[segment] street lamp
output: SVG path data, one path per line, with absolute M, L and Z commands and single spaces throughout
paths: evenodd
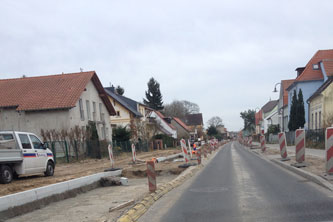
M 283 102 L 283 96 L 282 99 L 282 106 L 278 113 L 280 114 L 281 112 L 281 117 L 282 115 L 281 120 L 282 124 L 280 125 L 282 125 L 281 130 L 283 133 L 284 129 L 284 116 L 283 109 L 284 111 Z M 276 87 L 279 83 L 281 86 L 281 83 L 279 82 L 275 84 L 273 92 L 275 93 L 278 92 Z
M 276 87 L 279 83 L 281 86 L 281 83 L 279 82 L 275 84 L 273 92 L 275 93 L 278 92 L 277 88 Z

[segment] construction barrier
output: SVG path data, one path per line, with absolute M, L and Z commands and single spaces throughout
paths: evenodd
M 295 137 L 296 153 L 296 162 L 299 163 L 303 163 L 305 159 L 305 130 L 303 129 L 297 129 L 295 133 Z
M 132 159 L 133 163 L 136 163 L 136 153 L 135 146 L 133 143 L 131 147 L 132 149 Z
M 192 157 L 192 151 L 190 141 L 189 139 L 188 142 L 189 151 L 191 159 L 192 159 L 193 155 Z
M 109 144 L 108 149 L 110 160 L 111 164 L 111 168 L 114 168 L 114 158 L 113 153 L 112 146 L 113 145 Z
M 149 191 L 151 192 L 155 192 L 157 188 L 155 168 L 155 162 L 153 161 L 147 161 L 147 173 L 148 181 Z
M 198 148 L 197 151 L 197 157 L 198 165 L 202 164 L 201 163 L 201 148 Z
M 285 134 L 286 133 L 282 132 L 278 134 L 279 142 L 280 150 L 280 154 L 283 159 L 286 159 L 288 155 L 287 154 L 287 146 Z
M 261 148 L 262 152 L 265 152 L 266 148 L 266 146 L 265 135 L 261 134 L 260 136 L 260 140 Z
M 184 158 L 185 162 L 188 163 L 189 161 L 188 150 L 187 152 L 186 141 L 183 139 L 182 138 L 180 142 L 181 144 L 182 151 Z
M 330 127 L 326 129 L 325 137 L 325 141 L 326 159 L 326 173 L 332 175 L 333 173 L 333 127 Z

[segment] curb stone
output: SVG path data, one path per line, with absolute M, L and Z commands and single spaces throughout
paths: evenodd
M 210 155 L 205 159 L 204 158 L 201 164 L 202 165 L 191 166 L 184 171 L 177 177 L 171 181 L 165 184 L 160 186 L 154 193 L 150 193 L 146 194 L 144 198 L 133 207 L 120 217 L 117 221 L 118 222 L 134 222 L 138 220 L 154 203 L 164 195 L 173 189 L 177 187 L 191 177 L 210 162 L 210 160 L 214 158 L 220 149 L 219 149 L 214 153 Z M 225 144 L 221 146 L 219 147 L 222 148 Z
M 255 154 L 259 157 L 269 162 L 272 162 L 292 172 L 309 180 L 331 191 L 333 191 L 333 184 L 332 184 L 319 176 L 314 174 L 292 166 L 277 159 L 269 159 L 261 154 L 255 151 L 250 151 Z

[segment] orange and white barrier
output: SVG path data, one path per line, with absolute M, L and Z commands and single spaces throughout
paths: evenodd
M 333 173 L 333 127 L 330 127 L 326 129 L 325 137 L 325 141 L 326 159 L 326 173 L 332 175 Z
M 279 139 L 280 153 L 281 157 L 284 159 L 286 159 L 288 157 L 287 152 L 287 146 L 285 134 L 286 133 L 282 132 L 278 134 Z
M 147 173 L 148 181 L 149 191 L 151 192 L 155 192 L 157 187 L 156 179 L 155 166 L 155 162 L 153 161 L 147 161 Z
M 114 168 L 114 159 L 112 146 L 113 145 L 109 144 L 108 149 L 110 160 L 111 164 L 111 168 Z
M 183 139 L 182 138 L 180 142 L 181 144 L 182 151 L 184 158 L 185 162 L 188 163 L 189 161 L 188 150 L 187 152 L 186 141 Z
M 305 159 L 305 130 L 303 129 L 297 129 L 295 133 L 295 137 L 296 153 L 296 162 L 299 163 L 303 163 Z
M 136 151 L 135 146 L 133 143 L 131 147 L 132 149 L 132 159 L 133 163 L 136 163 Z
M 192 158 L 192 151 L 191 147 L 190 140 L 188 140 L 188 144 L 189 150 L 188 148 L 190 155 L 191 160 Z

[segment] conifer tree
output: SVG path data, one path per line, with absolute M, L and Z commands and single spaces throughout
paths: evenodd
M 162 96 L 160 90 L 160 84 L 152 77 L 147 84 L 148 88 L 148 91 L 145 92 L 146 98 L 145 100 L 144 98 L 144 104 L 145 104 L 151 108 L 157 110 L 161 110 L 164 108 L 163 105 Z
M 296 123 L 297 119 L 296 121 L 297 116 L 296 111 L 297 113 L 297 105 L 298 103 L 296 94 L 296 90 L 294 90 L 291 104 L 290 109 L 290 113 L 288 127 L 290 131 L 293 131 L 297 129 L 297 125 Z
M 305 120 L 305 112 L 303 96 L 302 91 L 300 88 L 298 95 L 297 103 L 296 120 L 297 124 L 296 125 L 297 129 L 301 127 L 302 128 L 304 128 Z

